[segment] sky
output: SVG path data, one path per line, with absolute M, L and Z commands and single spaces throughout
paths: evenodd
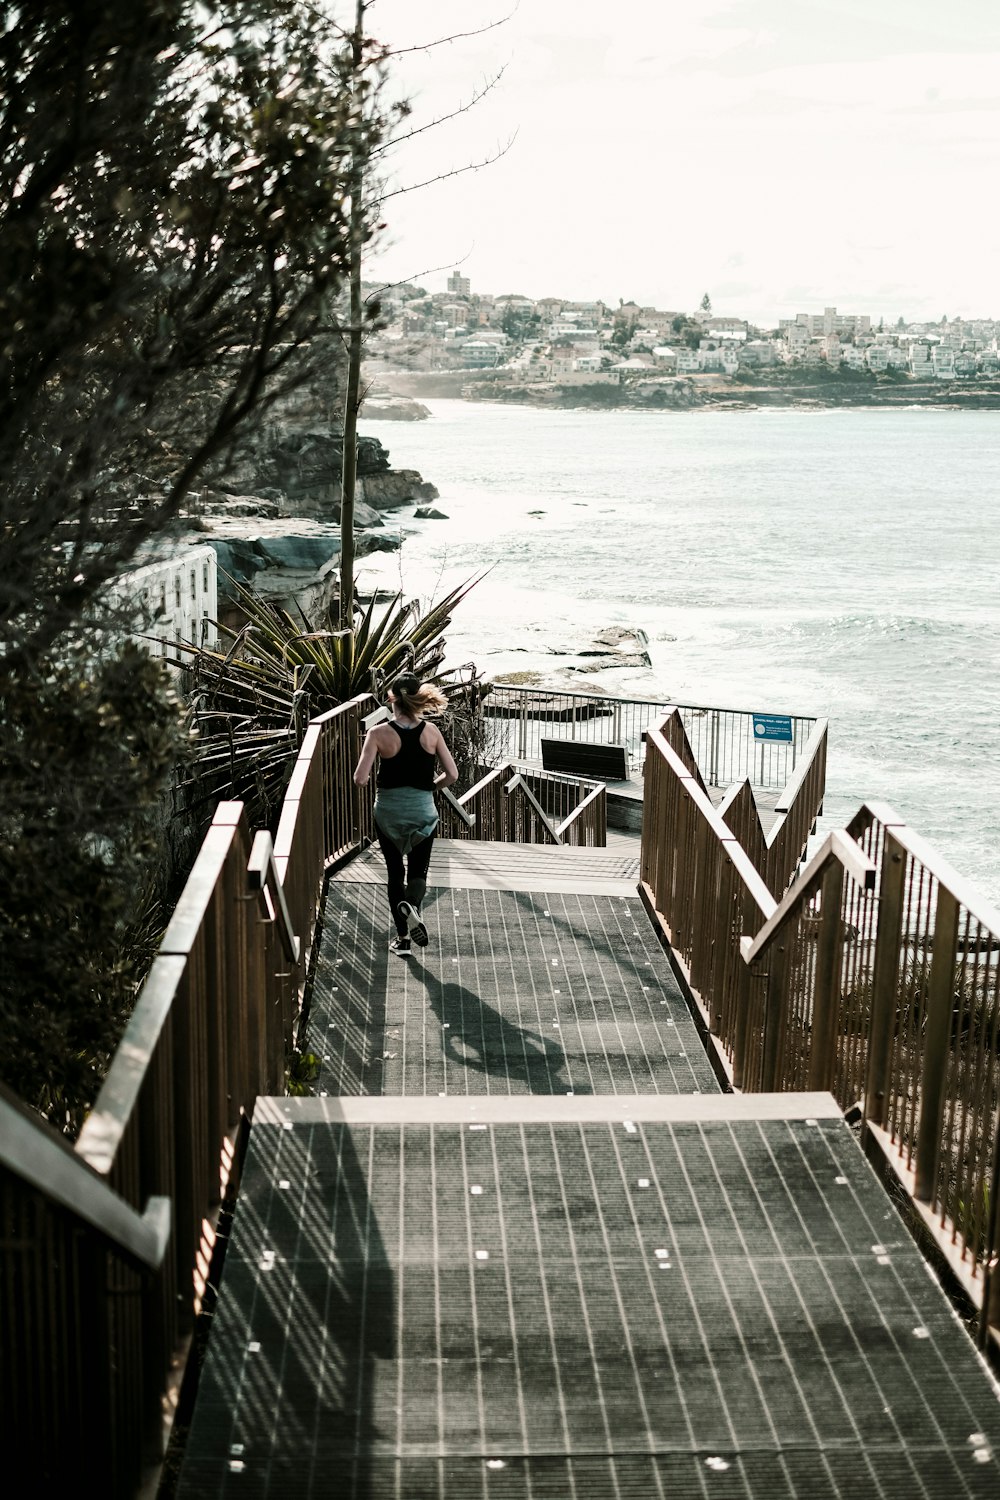
M 385 231 L 365 278 L 414 281 L 430 290 L 443 290 L 450 270 L 460 269 L 475 290 L 693 310 L 708 291 L 714 312 L 772 326 L 781 318 L 830 306 L 891 321 L 1000 315 L 1000 5 L 994 0 L 580 0 L 522 0 L 510 18 L 481 36 L 429 44 L 507 15 L 516 0 L 372 0 L 367 29 L 399 53 L 391 65 L 389 92 L 411 102 L 410 130 L 456 110 L 503 68 L 502 77 L 473 108 L 386 153 Z M 413 185 L 497 154 L 498 161 L 417 189 Z

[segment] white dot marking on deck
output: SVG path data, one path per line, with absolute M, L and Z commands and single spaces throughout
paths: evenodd
M 986 1447 L 981 1447 L 973 1450 L 972 1456 L 975 1461 L 982 1464 L 990 1462 L 992 1456 L 990 1448 Z
M 669 1259 L 670 1253 L 666 1248 L 656 1248 L 654 1252 L 655 1257 L 660 1260 L 664 1260 Z
M 834 1180 L 837 1185 L 846 1185 L 848 1182 L 848 1178 L 845 1176 L 837 1176 Z
M 483 1194 L 483 1187 L 477 1184 L 470 1187 L 470 1193 L 474 1196 L 478 1196 Z
M 487 1125 L 480 1123 L 473 1123 L 469 1125 L 469 1129 L 476 1131 L 487 1130 Z
M 239 1459 L 231 1459 L 229 1463 L 229 1470 L 234 1473 L 238 1473 L 243 1471 L 245 1466 L 243 1460 Z
M 277 1187 L 281 1190 L 285 1190 L 289 1189 L 291 1185 L 289 1179 L 280 1179 Z
M 930 1332 L 926 1327 L 918 1326 L 913 1329 L 914 1336 L 920 1339 L 928 1339 L 930 1336 Z
M 543 912 L 543 916 L 548 917 L 550 916 L 550 911 L 548 910 L 544 910 Z
M 877 1262 L 880 1264 L 887 1265 L 891 1264 L 891 1258 L 887 1255 L 882 1255 L 877 1257 Z
M 872 1252 L 876 1255 L 880 1255 L 885 1254 L 886 1248 L 883 1244 L 873 1244 L 871 1247 Z
M 503 1469 L 506 1465 L 505 1461 L 501 1459 L 491 1459 L 486 1462 L 486 1468 L 496 1470 Z
M 637 1133 L 637 1126 L 631 1120 L 627 1120 L 622 1123 L 624 1123 L 624 1127 L 627 1133 Z
M 650 1179 L 641 1176 L 637 1181 L 638 1188 L 650 1188 Z
M 293 1124 L 291 1121 L 283 1122 L 283 1129 L 291 1131 L 293 1128 Z
M 485 1261 L 489 1259 L 489 1252 L 484 1250 L 477 1250 L 475 1253 L 475 1258 L 479 1261 Z
M 261 1345 L 259 1341 L 251 1341 L 248 1345 L 248 1352 L 253 1353 L 259 1352 Z
M 230 1448 L 230 1454 L 233 1456 L 240 1456 L 244 1451 L 244 1445 L 241 1443 L 233 1443 Z
M 705 1463 L 708 1467 L 719 1472 L 727 1470 L 730 1466 L 729 1462 L 722 1458 L 716 1456 L 706 1457 Z
M 558 966 L 559 962 L 559 959 L 552 959 L 550 964 L 554 967 Z

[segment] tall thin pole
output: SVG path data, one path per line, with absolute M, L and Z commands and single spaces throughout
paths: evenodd
M 355 551 L 354 538 L 354 521 L 357 468 L 357 434 L 362 346 L 362 329 L 361 262 L 363 235 L 362 193 L 363 189 L 363 151 L 360 139 L 356 145 L 349 177 L 350 195 L 349 246 L 350 266 L 350 318 L 348 352 L 348 376 L 345 403 L 342 465 L 340 584 L 340 629 L 353 628 L 354 574 Z M 352 69 L 354 94 L 360 103 L 365 0 L 357 0 L 355 28 L 352 37 Z

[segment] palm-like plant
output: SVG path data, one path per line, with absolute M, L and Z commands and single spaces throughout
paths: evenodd
M 374 598 L 351 631 L 315 627 L 300 610 L 298 618 L 229 579 L 230 588 L 246 619 L 238 632 L 219 626 L 221 640 L 218 649 L 174 641 L 175 661 L 188 672 L 192 708 L 197 728 L 197 747 L 188 787 L 198 803 L 232 796 L 248 803 L 251 817 L 260 825 L 268 823 L 279 803 L 308 719 L 366 691 L 381 697 L 394 676 L 410 670 L 423 680 L 434 680 L 447 695 L 469 689 L 469 672 L 441 674 L 446 645 L 443 636 L 455 608 L 479 579 L 473 578 L 451 592 L 423 615 L 415 601 L 406 604 L 399 593 L 378 616 Z

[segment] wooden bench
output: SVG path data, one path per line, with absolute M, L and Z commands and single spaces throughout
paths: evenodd
M 595 778 L 602 781 L 628 781 L 627 751 L 623 745 L 557 738 L 540 738 L 543 769 L 564 774 Z

